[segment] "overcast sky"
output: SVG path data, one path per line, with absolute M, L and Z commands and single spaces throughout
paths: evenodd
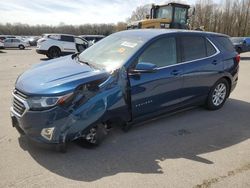
M 86 23 L 116 23 L 119 21 L 124 21 L 130 16 L 132 12 L 137 6 L 152 3 L 161 4 L 167 1 L 165 0 L 93 0 L 37 0 L 0 0 L 0 22 L 3 23 L 9 22 L 10 23 L 25 23 L 34 25 L 38 24 L 57 25 L 62 22 L 66 24 L 80 25 Z M 195 0 L 185 0 L 184 2 L 190 4 L 194 4 Z

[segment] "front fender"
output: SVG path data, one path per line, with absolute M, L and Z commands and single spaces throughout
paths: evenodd
M 130 118 L 128 109 L 128 105 L 126 104 L 124 96 L 122 92 L 121 85 L 115 84 L 111 87 L 106 87 L 98 91 L 95 96 L 91 98 L 72 112 L 71 117 L 74 123 L 68 126 L 67 134 L 68 140 L 73 140 L 77 138 L 83 134 L 85 130 L 98 123 L 104 123 L 108 120 L 112 118 L 119 118 L 127 122 Z

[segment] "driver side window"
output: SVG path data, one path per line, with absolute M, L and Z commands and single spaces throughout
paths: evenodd
M 159 39 L 151 44 L 142 54 L 139 58 L 138 61 L 138 63 L 150 63 L 154 64 L 158 67 L 162 67 L 175 64 L 177 63 L 176 46 L 176 41 L 174 37 L 165 37 L 167 38 L 163 38 Z

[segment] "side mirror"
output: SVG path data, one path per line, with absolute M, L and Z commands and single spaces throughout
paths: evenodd
M 133 73 L 139 74 L 137 73 L 153 73 L 157 71 L 156 67 L 157 68 L 158 67 L 154 64 L 145 62 L 140 62 L 142 63 L 138 63 L 135 68 L 136 69 L 130 70 L 130 73 L 134 74 Z

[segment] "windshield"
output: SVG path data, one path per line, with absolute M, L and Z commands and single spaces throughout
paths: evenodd
M 175 7 L 174 20 L 174 22 L 183 24 L 187 23 L 187 19 L 186 18 L 188 9 L 187 8 Z
M 165 18 L 172 19 L 172 7 L 170 6 L 164 6 L 162 7 L 161 7 L 157 9 L 156 10 L 156 18 Z
M 105 69 L 109 71 L 111 71 L 121 67 L 144 43 L 145 41 L 146 40 L 141 37 L 137 36 L 121 35 L 113 34 L 103 39 L 99 42 L 90 47 L 84 51 L 79 55 L 80 60 L 88 63 L 99 68 Z

